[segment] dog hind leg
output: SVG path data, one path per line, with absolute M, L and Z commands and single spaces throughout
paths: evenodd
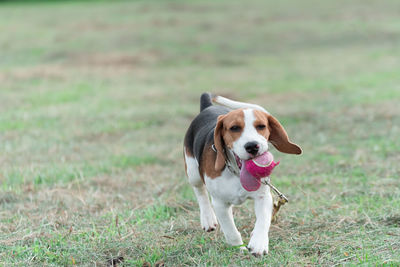
M 208 232 L 215 230 L 218 224 L 215 214 L 210 202 L 209 197 L 204 184 L 200 176 L 197 162 L 194 158 L 189 156 L 185 154 L 186 170 L 187 175 L 189 180 L 189 182 L 192 186 L 196 196 L 199 205 L 200 211 L 200 218 L 202 229 Z

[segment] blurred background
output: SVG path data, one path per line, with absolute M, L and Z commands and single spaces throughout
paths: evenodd
M 237 265 L 268 264 L 273 265 L 398 264 L 400 260 L 400 193 L 399 169 L 400 152 L 400 3 L 394 0 L 316 1 L 311 0 L 285 1 L 185 1 L 181 0 L 161 1 L 0 1 L 0 262 L 5 265 L 157 265 Z M 197 203 L 185 176 L 182 155 L 183 136 L 190 122 L 198 112 L 200 94 L 206 90 L 229 98 L 261 104 L 282 122 L 292 140 L 302 146 L 304 153 L 301 157 L 272 152 L 282 162 L 272 178 L 276 186 L 290 198 L 290 203 L 283 207 L 278 222 L 270 228 L 270 255 L 261 258 L 239 253 L 225 245 L 222 232 L 202 233 L 200 225 Z M 254 223 L 253 206 L 250 202 L 235 209 L 236 225 L 247 243 Z

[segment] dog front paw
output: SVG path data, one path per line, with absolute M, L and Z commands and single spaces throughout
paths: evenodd
M 211 211 L 209 212 L 205 212 L 201 214 L 201 225 L 203 230 L 207 232 L 210 232 L 216 230 L 218 223 L 214 213 Z
M 259 237 L 253 235 L 247 247 L 250 253 L 256 257 L 268 254 L 269 241 L 268 238 L 262 237 L 259 236 Z

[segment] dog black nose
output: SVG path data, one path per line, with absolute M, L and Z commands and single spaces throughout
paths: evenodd
M 259 144 L 256 142 L 247 142 L 244 146 L 246 151 L 251 154 L 255 156 L 258 153 L 259 149 Z

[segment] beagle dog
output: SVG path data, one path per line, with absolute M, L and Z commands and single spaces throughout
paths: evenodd
M 292 154 L 301 154 L 302 150 L 299 146 L 289 141 L 288 135 L 280 123 L 263 108 L 257 105 L 235 101 L 219 96 L 215 96 L 205 92 L 200 99 L 200 112 L 191 123 L 186 133 L 184 141 L 184 152 L 185 168 L 189 182 L 193 188 L 200 208 L 200 219 L 202 228 L 208 232 L 215 230 L 219 222 L 221 228 L 228 243 L 233 246 L 238 246 L 242 249 L 246 249 L 243 245 L 242 238 L 235 225 L 232 213 L 232 206 L 241 204 L 248 198 L 254 199 L 254 204 L 256 219 L 255 225 L 247 249 L 255 256 L 268 254 L 269 239 L 268 235 L 270 226 L 273 207 L 273 202 L 269 186 L 262 184 L 257 191 L 246 191 L 240 182 L 239 173 L 244 161 L 251 159 L 268 151 L 268 141 L 282 152 Z M 208 192 L 211 196 L 211 205 Z M 214 106 L 212 102 L 219 104 Z

